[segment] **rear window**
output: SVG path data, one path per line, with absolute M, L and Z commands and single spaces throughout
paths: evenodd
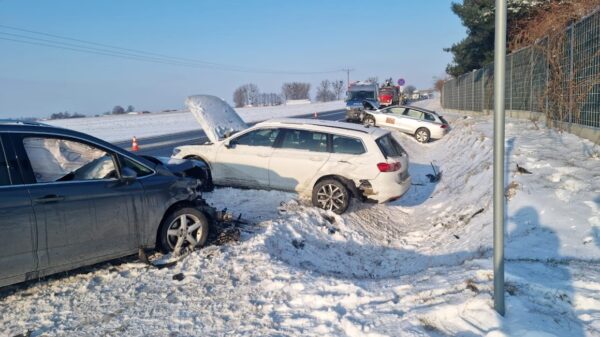
M 403 155 L 406 153 L 399 143 L 394 139 L 392 135 L 388 133 L 388 134 L 377 139 L 376 142 L 385 157 L 398 157 Z
M 361 140 L 355 138 L 333 135 L 333 142 L 332 140 L 333 148 L 333 153 L 350 154 L 362 154 L 366 152 L 363 144 Z
M 9 176 L 8 165 L 5 154 L 3 150 L 3 145 L 1 139 L 0 140 L 0 186 L 11 185 Z
M 440 120 L 441 120 L 443 124 L 448 124 L 447 120 L 442 116 L 438 116 Z

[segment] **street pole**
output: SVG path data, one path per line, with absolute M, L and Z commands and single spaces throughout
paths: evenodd
M 354 71 L 354 69 L 346 68 L 344 69 L 340 69 L 346 71 L 347 75 L 347 85 L 348 87 L 350 83 L 350 79 L 349 75 L 351 71 Z
M 495 19 L 494 87 L 494 141 L 493 186 L 493 207 L 494 229 L 493 235 L 494 245 L 494 254 L 493 258 L 494 270 L 494 308 L 500 315 L 504 316 L 505 312 L 504 281 L 504 217 L 505 205 L 504 190 L 505 122 L 505 74 L 507 14 L 506 15 L 507 0 L 496 0 Z

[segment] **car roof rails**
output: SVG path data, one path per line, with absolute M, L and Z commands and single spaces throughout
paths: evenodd
M 54 126 L 47 124 L 39 122 L 34 121 L 30 121 L 14 119 L 0 119 L 0 125 L 18 125 L 39 126 L 43 126 L 54 127 Z

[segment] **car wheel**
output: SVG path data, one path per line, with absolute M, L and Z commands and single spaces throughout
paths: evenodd
M 316 184 L 313 190 L 312 197 L 312 202 L 315 207 L 333 211 L 334 213 L 341 214 L 348 208 L 350 201 L 350 195 L 348 190 L 340 181 L 333 179 L 326 179 Z
M 369 126 L 376 126 L 376 122 L 374 118 L 371 116 L 367 115 L 366 117 L 365 115 L 364 122 L 363 120 L 364 125 Z
M 420 128 L 416 130 L 415 135 L 415 139 L 419 142 L 423 143 L 427 143 L 430 139 L 430 133 L 428 129 L 424 128 Z
M 171 252 L 175 250 L 191 246 L 194 247 L 202 247 L 205 243 L 207 239 L 209 230 L 209 222 L 205 215 L 197 209 L 189 207 L 184 207 L 173 212 L 164 219 L 160 227 L 158 244 L 160 249 L 165 253 Z

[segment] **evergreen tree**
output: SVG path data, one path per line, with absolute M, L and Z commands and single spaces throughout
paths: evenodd
M 452 11 L 461 19 L 462 23 L 467 29 L 467 37 L 461 41 L 444 50 L 453 54 L 453 61 L 447 66 L 446 71 L 449 75 L 458 76 L 474 69 L 478 69 L 489 63 L 493 62 L 494 54 L 495 4 L 495 0 L 463 0 L 462 4 L 460 3 L 452 3 Z M 507 9 L 508 27 L 510 36 L 511 29 L 516 29 L 514 23 L 528 15 L 532 12 L 533 7 L 542 5 L 554 0 L 527 1 L 517 0 L 509 0 Z

